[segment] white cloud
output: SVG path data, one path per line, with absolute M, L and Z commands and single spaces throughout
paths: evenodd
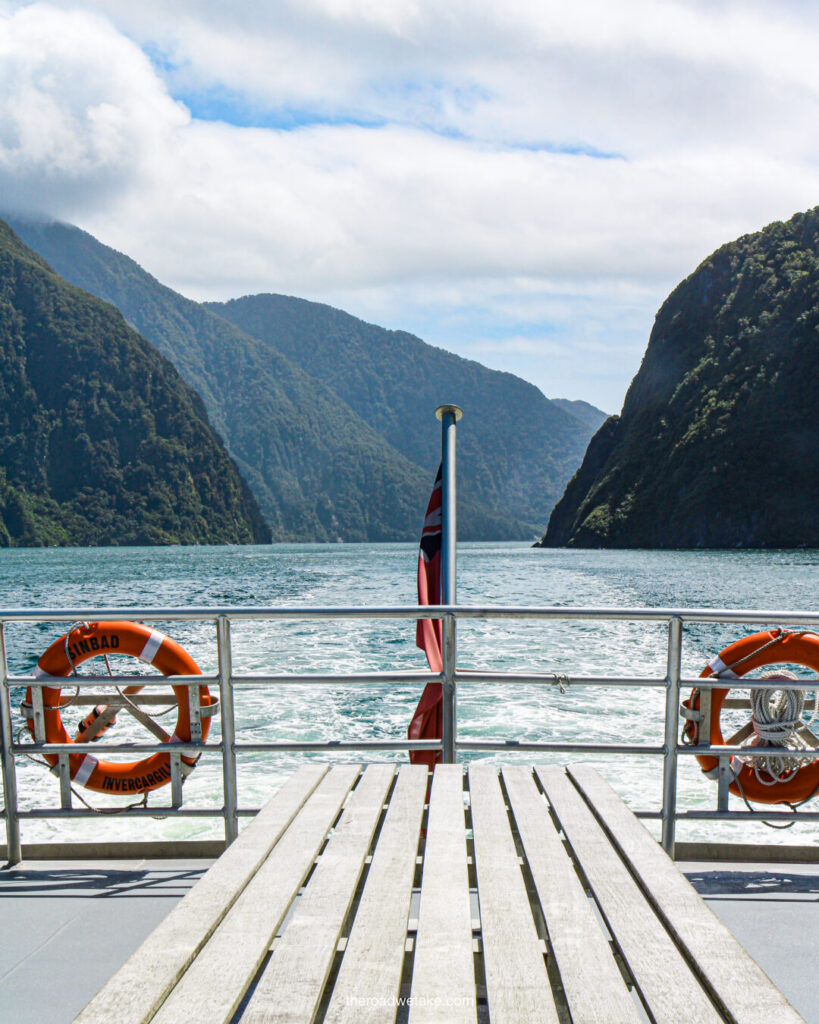
M 195 123 L 179 134 L 174 149 L 157 156 L 165 168 L 155 167 L 156 190 L 148 202 L 155 221 L 173 225 L 181 242 L 204 229 L 221 244 L 192 248 L 183 269 L 174 269 L 177 253 L 166 250 L 160 269 L 200 294 L 216 287 L 233 291 L 241 279 L 250 288 L 334 290 L 396 285 L 402 282 L 505 282 L 511 279 L 569 287 L 582 282 L 636 281 L 656 285 L 678 276 L 725 239 L 759 226 L 758 210 L 785 217 L 819 195 L 819 170 L 794 167 L 751 151 L 676 155 L 672 158 L 631 161 L 596 159 L 541 152 L 505 151 L 401 128 L 316 127 L 288 133 Z M 119 234 L 132 231 L 131 216 L 124 216 Z
M 0 21 L 0 190 L 5 208 L 69 215 L 99 205 L 136 186 L 149 172 L 155 154 L 163 150 L 175 131 L 188 121 L 185 110 L 169 98 L 143 53 L 106 22 L 90 14 L 67 14 L 43 5 L 34 5 Z
M 424 0 L 310 0 L 231 6 L 208 0 L 84 3 L 0 4 L 0 205 L 70 219 L 137 259 L 162 280 L 197 298 L 276 290 L 322 299 L 474 356 L 478 337 L 497 347 L 483 356 L 544 386 L 561 370 L 565 393 L 614 409 L 638 363 L 655 310 L 667 291 L 720 243 L 819 202 L 819 153 L 811 126 L 819 115 L 819 16 L 801 4 L 587 0 L 571 5 L 540 0 L 442 4 Z M 193 117 L 173 96 L 185 96 L 195 109 L 259 123 L 253 128 Z M 598 395 L 570 387 L 572 371 L 606 389 Z
M 790 130 L 803 116 L 816 113 L 819 67 L 815 59 L 819 14 L 812 5 L 780 2 L 687 3 L 668 0 L 582 0 L 569 5 L 561 0 L 448 0 L 382 0 L 297 0 L 231 5 L 218 0 L 176 0 L 171 16 L 167 4 L 156 0 L 100 0 L 87 6 L 106 13 L 136 39 L 152 45 L 172 66 L 167 73 L 175 88 L 204 89 L 216 85 L 235 91 L 263 110 L 293 107 L 321 114 L 360 116 L 461 131 L 481 139 L 590 144 L 636 155 L 679 144 L 683 132 L 691 145 L 703 140 L 742 142 L 749 134 L 815 154 L 811 133 Z

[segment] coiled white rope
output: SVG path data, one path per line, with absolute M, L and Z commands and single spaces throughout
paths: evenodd
M 811 751 L 806 755 L 778 755 L 770 757 L 747 759 L 752 765 L 756 778 L 762 785 L 773 786 L 788 779 L 805 764 L 812 763 L 817 755 L 798 732 L 808 724 L 803 719 L 805 700 L 804 691 L 766 687 L 750 689 L 751 721 L 755 733 L 750 745 L 784 747 L 797 751 Z M 799 679 L 793 672 L 783 669 L 761 675 L 760 680 L 785 682 Z M 810 723 L 817 713 L 815 707 Z

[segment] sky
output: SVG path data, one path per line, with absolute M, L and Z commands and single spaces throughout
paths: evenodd
M 92 2 L 19 3 L 0 0 L 0 210 L 67 220 L 135 259 L 158 279 L 194 299 L 222 299 L 260 292 L 278 292 L 329 303 L 382 326 L 411 331 L 428 342 L 529 379 L 548 396 L 582 399 L 616 413 L 643 355 L 656 311 L 670 291 L 719 245 L 819 203 L 819 5 L 789 0 L 445 0 L 268 0 L 230 5 L 221 0 L 99 0 Z

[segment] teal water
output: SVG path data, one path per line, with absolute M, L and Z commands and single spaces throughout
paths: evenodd
M 416 546 L 408 544 L 375 545 L 283 545 L 243 548 L 0 550 L 0 608 L 68 609 L 121 607 L 290 606 L 414 604 Z M 458 601 L 465 604 L 654 607 L 754 608 L 807 611 L 816 608 L 819 551 L 652 552 L 536 550 L 522 544 L 465 544 L 458 548 Z M 474 685 L 459 692 L 460 737 L 663 743 L 663 696 L 660 691 L 569 689 Z M 476 622 L 459 625 L 460 667 L 564 672 L 576 675 L 665 675 L 666 631 L 662 626 L 615 623 Z M 419 693 L 408 687 L 285 687 L 243 690 L 235 698 L 239 742 L 403 737 Z M 291 623 L 239 623 L 233 629 L 234 667 L 238 673 L 388 670 L 424 667 L 423 655 L 414 645 L 414 624 L 408 621 L 360 623 L 303 621 Z M 132 821 L 109 816 L 84 822 L 25 822 L 23 841 L 59 836 L 71 840 L 219 835 L 221 825 L 197 820 Z M 636 809 L 657 810 L 662 795 L 659 758 L 635 757 L 616 761 L 591 758 Z M 299 755 L 244 754 L 239 761 L 240 805 L 257 807 L 299 762 Z M 44 649 L 64 631 L 58 624 L 20 624 L 7 627 L 8 662 L 12 674 L 29 673 Z M 683 674 L 693 677 L 728 642 L 759 627 L 697 627 L 685 630 Z M 752 841 L 807 842 L 813 833 L 809 825 L 774 834 L 760 825 L 681 826 L 680 838 L 728 838 Z M 18 767 L 22 806 L 57 806 L 57 781 L 40 766 L 20 757 Z M 215 670 L 216 650 L 212 624 L 178 623 L 164 627 L 191 652 L 205 672 Z M 197 807 L 221 803 L 218 757 L 203 758 L 185 786 L 186 801 Z M 716 794 L 691 759 L 681 759 L 680 797 L 683 807 L 712 807 Z M 145 739 L 121 717 L 115 736 Z M 158 806 L 169 798 L 161 789 L 149 801 Z

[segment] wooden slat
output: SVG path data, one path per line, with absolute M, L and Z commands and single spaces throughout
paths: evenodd
M 396 767 L 383 764 L 368 767 L 346 806 L 340 822 L 333 834 L 271 958 L 260 977 L 242 1017 L 243 1024 L 308 1024 L 312 1021 L 331 967 L 337 944 L 347 913 L 350 908 Z
M 350 789 L 359 775 L 360 767 L 343 765 L 332 769 L 305 804 L 300 813 L 277 844 L 153 1019 L 155 1024 L 178 1024 L 182 1021 L 195 1021 L 199 1024 L 224 1024 L 231 1019 L 266 955 L 273 937 L 309 871 Z
M 592 909 L 587 895 L 550 817 L 547 804 L 536 787 L 531 769 L 524 766 L 503 768 L 503 776 L 515 820 L 546 922 L 550 941 L 574 1024 L 637 1024 L 641 1017 L 626 987 L 607 940 Z
M 463 795 L 463 769 L 457 765 L 437 765 L 433 778 L 424 859 L 418 929 L 416 938 L 409 1022 L 413 1024 L 476 1024 L 477 1014 L 472 938 L 472 921 L 467 868 Z
M 234 842 L 219 858 L 75 1019 L 78 1024 L 142 1024 L 149 1020 L 217 926 L 326 773 L 327 766 L 309 765 L 290 777 Z
M 428 773 L 426 767 L 405 765 L 401 768 L 373 858 L 326 1016 L 324 1024 L 388 1024 L 395 1020 L 397 1001 L 399 995 L 417 850 L 426 792 Z
M 476 869 L 480 910 L 482 943 L 489 1013 L 493 1024 L 528 1024 L 534 1020 L 556 1024 L 558 1020 L 539 937 L 536 929 L 495 766 L 484 764 L 470 767 L 469 774 Z
M 590 811 L 562 768 L 539 768 L 537 774 L 611 930 L 648 1005 L 657 1024 L 715 1024 L 722 1019 L 684 960 L 663 925 L 644 898 L 641 891 Z
M 643 886 L 650 900 L 695 963 L 709 988 L 737 1024 L 793 1024 L 804 1021 L 727 928 L 717 917 L 607 782 L 591 766 L 579 766 L 570 770 L 573 777 Z

